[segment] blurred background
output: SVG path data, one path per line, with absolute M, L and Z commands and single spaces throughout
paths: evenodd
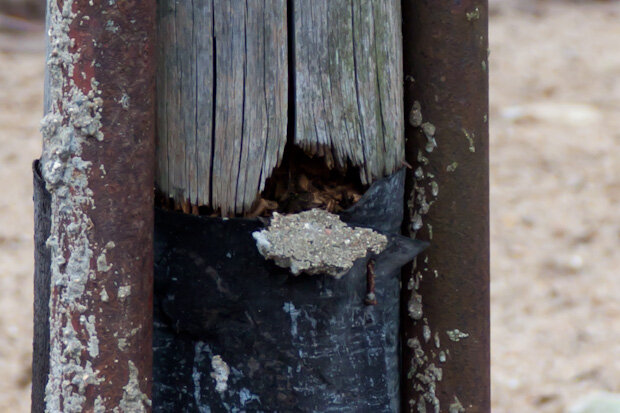
M 490 0 L 491 251 L 492 371 L 492 403 L 494 412 L 596 412 L 607 413 L 620 412 L 620 65 L 620 1 L 519 0 Z M 42 114 L 44 51 L 42 0 L 0 0 L 0 215 L 0 412 L 28 412 L 30 403 L 32 313 L 33 231 L 30 162 L 40 154 L 41 139 L 37 128 Z

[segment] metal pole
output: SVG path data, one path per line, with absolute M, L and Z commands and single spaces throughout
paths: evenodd
M 50 412 L 107 411 L 150 411 L 152 351 L 152 288 L 153 254 L 152 245 L 154 157 L 155 87 L 154 75 L 155 1 L 133 2 L 77 0 L 48 0 L 49 34 L 47 96 L 47 113 L 42 123 L 43 145 L 41 172 L 51 196 L 51 227 L 47 245 L 51 254 L 51 271 L 49 375 L 44 395 L 39 392 L 32 397 L 45 398 L 45 410 Z M 32 405 L 42 406 L 40 399 Z
M 403 297 L 405 303 L 403 368 L 405 377 L 403 400 L 403 411 L 489 412 L 490 405 L 489 298 L 488 127 L 487 0 L 463 0 L 450 3 L 418 0 L 404 0 L 403 5 L 403 28 L 405 91 L 405 109 L 409 116 L 406 132 L 407 142 L 407 160 L 413 167 L 408 181 L 410 218 L 407 229 L 414 237 L 430 241 L 431 247 L 418 258 L 412 269 L 405 274 Z

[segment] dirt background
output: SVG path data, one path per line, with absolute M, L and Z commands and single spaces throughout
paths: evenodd
M 490 40 L 491 110 L 492 368 L 493 412 L 562 412 L 593 391 L 620 392 L 620 234 L 620 2 L 570 1 L 491 0 Z M 0 234 L 0 412 L 29 412 L 33 265 L 31 179 L 30 162 L 41 153 L 38 125 L 42 110 L 43 70 L 43 37 L 41 23 L 32 24 L 0 17 Z

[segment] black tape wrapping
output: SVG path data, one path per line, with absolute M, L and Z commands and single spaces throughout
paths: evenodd
M 327 275 L 301 275 L 296 277 L 266 260 L 259 254 L 251 234 L 265 226 L 260 220 L 205 218 L 157 210 L 155 222 L 155 303 L 153 410 L 157 412 L 273 412 L 373 412 L 398 411 L 400 374 L 399 363 L 399 320 L 400 268 L 427 245 L 398 235 L 403 215 L 404 170 L 372 186 L 355 206 L 340 216 L 351 225 L 372 227 L 388 237 L 388 248 L 377 256 L 357 260 L 351 270 L 339 280 Z M 211 362 L 217 354 L 229 367 L 226 390 L 217 391 Z M 374 258 L 377 305 L 366 305 L 364 301 L 367 291 L 367 260 Z
M 35 160 L 32 165 L 33 177 L 34 226 L 35 259 L 34 282 L 34 310 L 33 351 L 32 378 L 31 407 L 31 413 L 41 413 L 45 411 L 45 388 L 47 383 L 49 371 L 49 359 L 50 343 L 49 324 L 50 270 L 51 261 L 50 250 L 46 246 L 46 242 L 50 234 L 51 220 L 51 194 L 46 190 L 45 183 L 40 172 L 39 161 Z

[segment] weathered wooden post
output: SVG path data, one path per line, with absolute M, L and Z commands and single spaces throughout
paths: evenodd
M 404 387 L 403 410 L 410 411 L 490 412 L 489 292 L 488 116 L 487 27 L 487 2 L 483 0 L 466 0 L 447 4 L 429 1 L 403 1 L 403 18 L 405 85 L 405 105 L 410 123 L 407 127 L 407 159 L 415 168 L 407 189 L 411 192 L 409 230 L 416 237 L 430 241 L 430 248 L 416 259 L 416 264 L 404 280 L 403 300 L 408 316 L 403 317 L 405 338 L 403 365 L 406 382 Z
M 45 187 L 37 188 L 37 269 L 35 358 L 48 357 L 49 363 L 34 361 L 33 411 L 61 412 L 150 411 L 152 347 L 152 288 L 153 258 L 152 239 L 153 215 L 155 72 L 154 56 L 155 2 L 94 2 L 86 0 L 48 0 L 49 41 L 46 115 L 42 123 L 43 143 L 40 171 Z M 49 303 L 49 320 L 45 316 L 47 299 Z M 48 247 L 49 255 L 40 249 Z
M 404 131 L 401 16 L 400 0 L 334 1 L 222 1 L 185 3 L 172 0 L 160 0 L 158 21 L 161 44 L 158 68 L 158 162 L 157 187 L 165 200 L 172 199 L 176 209 L 211 215 L 211 219 L 162 212 L 156 214 L 155 371 L 154 403 L 164 412 L 180 408 L 303 411 L 350 410 L 399 410 L 399 267 L 418 253 L 421 245 L 399 236 L 404 204 Z M 279 236 L 291 240 L 282 247 L 289 251 L 302 244 L 306 233 L 269 235 L 263 222 L 247 218 L 272 209 L 283 213 L 296 212 L 316 206 L 340 212 L 340 219 L 352 225 L 373 227 L 387 236 L 389 246 L 373 260 L 361 259 L 340 279 L 333 263 L 321 262 L 320 270 L 299 259 L 306 251 L 297 250 L 289 256 L 274 246 Z M 312 255 L 326 257 L 336 249 L 326 237 L 326 251 L 312 247 Z M 317 221 L 304 221 L 307 231 L 324 224 L 319 213 L 311 213 Z M 261 254 L 291 269 L 287 272 L 266 261 Z M 285 219 L 274 215 L 271 222 L 286 228 Z M 319 234 L 340 235 L 334 225 Z M 302 267 L 307 273 L 295 277 Z
M 158 74 L 158 163 L 157 188 L 187 210 L 189 205 L 204 205 L 220 211 L 223 216 L 247 212 L 257 200 L 267 180 L 282 160 L 289 126 L 291 143 L 310 155 L 323 158 L 326 168 L 358 168 L 362 184 L 367 185 L 400 169 L 404 156 L 402 93 L 402 51 L 399 1 L 390 0 L 353 2 L 345 1 L 287 2 L 283 0 L 271 2 L 237 1 L 194 2 L 191 6 L 178 2 L 161 0 L 159 6 L 159 37 L 161 41 Z

